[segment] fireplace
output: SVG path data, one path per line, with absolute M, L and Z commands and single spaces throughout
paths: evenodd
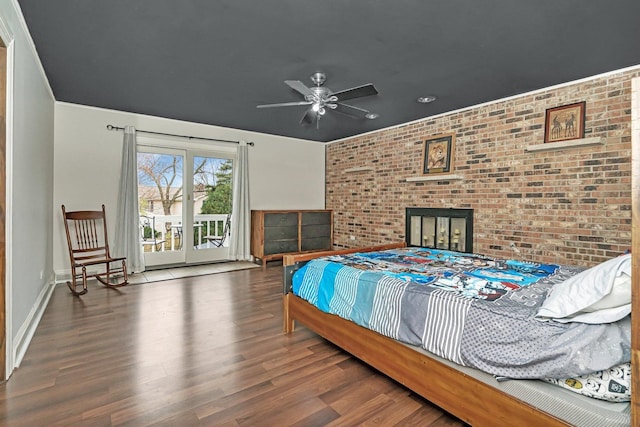
M 409 245 L 457 251 L 469 253 L 473 252 L 473 209 L 441 208 L 413 208 L 406 208 L 406 239 Z

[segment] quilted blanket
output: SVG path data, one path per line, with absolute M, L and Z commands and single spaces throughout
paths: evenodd
M 576 323 L 539 322 L 534 317 L 549 288 L 582 270 L 576 267 L 498 259 L 479 255 L 423 248 L 404 248 L 379 252 L 369 252 L 327 257 L 310 261 L 293 276 L 293 292 L 325 312 L 332 313 L 394 339 L 423 348 L 435 354 L 465 366 L 470 366 L 498 376 L 513 378 L 563 378 L 601 371 L 630 360 L 630 317 L 615 323 L 595 325 Z

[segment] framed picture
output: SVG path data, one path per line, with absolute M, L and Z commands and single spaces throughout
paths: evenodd
M 453 134 L 447 134 L 445 135 L 439 135 L 429 139 L 425 140 L 423 158 L 423 174 L 450 173 L 453 169 L 453 159 L 455 135 Z
M 584 138 L 585 110 L 585 101 L 577 103 L 558 107 L 550 108 L 546 110 L 544 143 L 568 140 Z

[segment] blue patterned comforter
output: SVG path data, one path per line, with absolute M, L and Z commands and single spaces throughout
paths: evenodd
M 600 371 L 630 360 L 630 318 L 611 324 L 594 325 L 575 323 L 539 322 L 534 316 L 550 287 L 579 272 L 582 268 L 497 259 L 479 255 L 423 248 L 405 248 L 378 252 L 369 252 L 321 258 L 310 261 L 293 276 L 293 292 L 325 312 L 332 313 L 397 340 L 421 347 L 433 353 L 462 365 L 474 367 L 495 375 L 513 378 L 562 378 Z

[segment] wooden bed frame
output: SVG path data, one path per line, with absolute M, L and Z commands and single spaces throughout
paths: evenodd
M 378 370 L 399 382 L 426 399 L 473 426 L 493 426 L 498 425 L 521 426 L 570 426 L 566 422 L 508 394 L 426 355 L 393 340 L 334 315 L 325 313 L 290 292 L 285 278 L 283 303 L 284 333 L 293 333 L 294 321 L 298 321 L 321 336 Z M 632 178 L 632 253 L 640 254 L 640 140 L 633 147 Z M 636 373 L 640 372 L 640 316 L 632 316 L 632 379 L 631 426 L 640 426 L 640 405 L 638 397 L 640 382 Z M 289 266 L 322 256 L 355 252 L 383 250 L 406 246 L 402 243 L 396 244 L 285 256 L 283 260 L 285 276 L 293 273 Z M 640 312 L 640 256 L 634 256 L 632 260 L 633 311 Z M 434 374 L 425 377 L 425 371 Z

